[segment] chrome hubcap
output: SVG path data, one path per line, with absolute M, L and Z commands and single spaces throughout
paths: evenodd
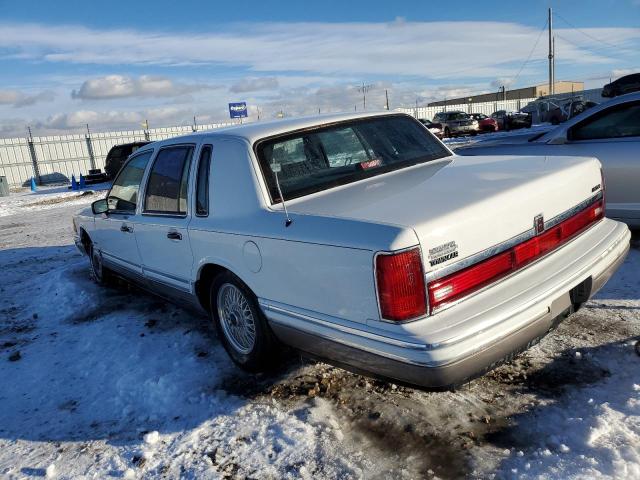
M 222 329 L 225 335 L 235 350 L 243 354 L 249 354 L 255 346 L 256 334 L 254 317 L 248 301 L 242 292 L 234 285 L 226 283 L 219 288 L 217 296 L 217 307 Z

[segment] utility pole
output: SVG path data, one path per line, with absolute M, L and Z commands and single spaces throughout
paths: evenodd
M 552 10 L 551 6 L 548 10 L 548 35 L 549 51 L 548 55 L 549 65 L 549 94 L 554 96 L 555 90 L 555 73 L 554 48 L 553 25 L 553 21 Z
M 389 104 L 388 91 L 389 90 L 385 89 L 385 97 L 386 101 L 385 104 L 385 108 L 388 112 L 389 108 Z
M 366 94 L 372 87 L 373 89 L 373 84 L 369 84 L 365 85 L 364 81 L 361 87 L 357 88 L 359 92 L 362 92 L 363 96 L 363 111 L 366 110 Z

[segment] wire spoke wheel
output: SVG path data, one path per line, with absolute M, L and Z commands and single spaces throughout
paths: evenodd
M 104 273 L 103 272 L 102 258 L 99 251 L 98 253 L 92 246 L 91 251 L 91 256 L 90 260 L 91 264 L 91 271 L 95 279 L 98 283 L 102 282 Z
M 233 348 L 240 353 L 246 355 L 252 351 L 256 343 L 256 325 L 253 313 L 248 300 L 240 289 L 231 283 L 225 283 L 219 287 L 217 295 L 217 308 L 221 326 L 224 334 Z

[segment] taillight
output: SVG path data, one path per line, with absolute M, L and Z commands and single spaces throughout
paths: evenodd
M 426 297 L 423 267 L 419 248 L 392 254 L 380 253 L 376 256 L 375 265 L 375 270 L 380 311 L 382 318 L 387 320 L 398 321 L 408 320 L 426 314 Z
M 604 199 L 602 198 L 576 214 L 536 236 L 505 251 L 469 267 L 442 278 L 429 283 L 427 287 L 430 311 L 432 313 L 447 304 L 455 301 L 527 265 L 555 249 L 600 219 L 604 217 Z

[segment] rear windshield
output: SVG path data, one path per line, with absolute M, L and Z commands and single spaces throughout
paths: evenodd
M 266 140 L 259 142 L 256 149 L 262 171 L 274 203 L 280 202 L 281 198 L 275 179 L 277 174 L 283 197 L 287 200 L 413 165 L 448 156 L 450 152 L 417 121 L 405 116 L 384 116 L 345 122 Z

